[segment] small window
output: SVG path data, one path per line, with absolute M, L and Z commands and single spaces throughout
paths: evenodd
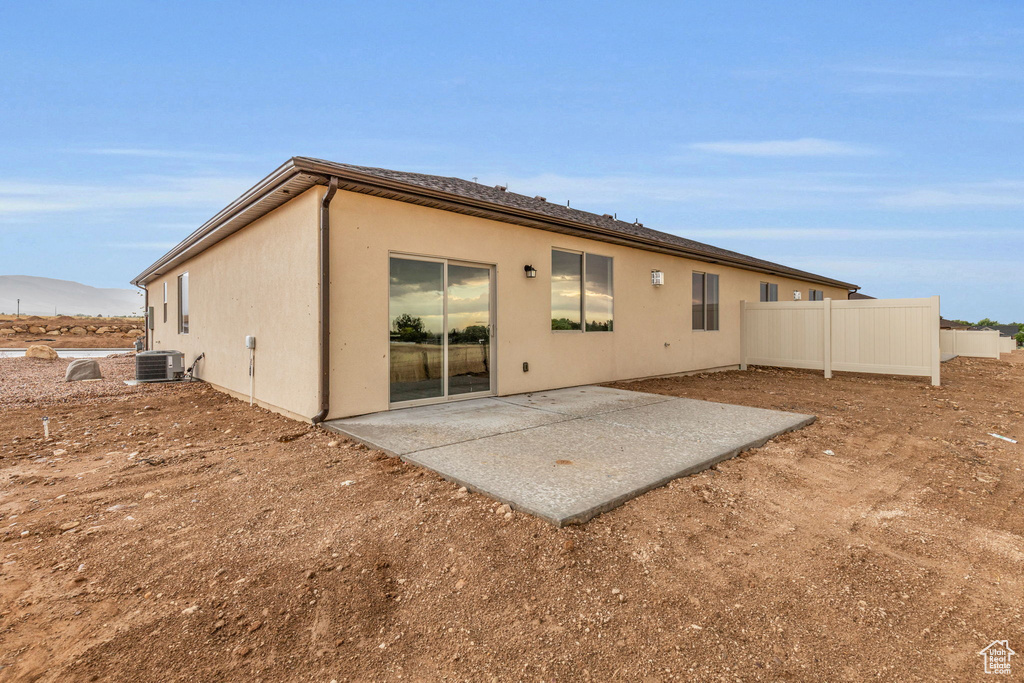
M 613 259 L 610 257 L 587 253 L 585 257 L 585 265 L 584 269 L 585 283 L 584 305 L 585 311 L 585 328 L 587 332 L 613 331 Z
M 551 330 L 580 330 L 582 318 L 582 254 L 556 250 L 552 250 L 551 291 Z
M 163 284 L 163 322 L 167 324 L 168 318 L 168 283 L 165 281 Z
M 718 331 L 719 327 L 719 275 L 694 272 L 692 276 L 692 330 Z
M 613 331 L 613 261 L 611 257 L 552 249 L 551 291 L 551 329 L 557 331 L 577 331 L 596 332 Z
M 189 299 L 188 286 L 189 274 L 186 272 L 178 276 L 178 299 L 179 303 L 178 318 L 178 330 L 179 334 L 189 334 Z
M 823 296 L 823 290 L 809 289 L 809 300 L 814 301 L 822 301 L 824 297 Z
M 776 284 L 765 282 L 760 282 L 760 301 L 764 302 L 773 301 L 778 301 L 778 285 Z

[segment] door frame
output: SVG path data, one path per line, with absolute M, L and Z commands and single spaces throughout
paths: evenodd
M 497 322 L 497 264 L 480 261 L 388 250 L 387 277 L 386 282 L 388 307 L 387 316 L 387 393 L 389 410 L 490 397 L 498 395 L 496 354 L 498 329 Z M 391 400 L 390 380 L 391 362 L 390 321 L 390 262 L 392 258 L 441 263 L 443 279 L 442 380 L 443 395 L 435 397 L 395 402 Z M 490 390 L 486 392 L 471 392 L 453 396 L 449 394 L 448 354 L 448 268 L 449 264 L 489 269 L 489 316 L 490 320 L 489 351 Z

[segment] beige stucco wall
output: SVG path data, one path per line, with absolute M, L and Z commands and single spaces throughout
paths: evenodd
M 311 189 L 156 280 L 147 284 L 150 305 L 154 308 L 153 348 L 184 351 L 186 367 L 201 353 L 206 353 L 197 370 L 198 377 L 237 396 L 249 397 L 249 353 L 244 344 L 245 335 L 257 336 L 255 394 L 258 403 L 295 417 L 307 418 L 318 412 L 318 292 L 317 239 L 319 189 Z M 178 334 L 177 275 L 189 271 L 190 334 Z M 168 282 L 169 300 L 167 322 L 162 321 L 163 282 Z
M 502 395 L 740 364 L 740 300 L 759 301 L 759 282 L 778 283 L 780 299 L 791 299 L 795 288 L 807 299 L 809 287 L 825 290 L 825 296 L 845 300 L 848 291 L 711 264 L 443 211 L 341 190 L 331 204 L 332 242 L 332 396 L 330 418 L 388 410 L 388 291 L 390 252 L 473 261 L 496 265 L 496 346 L 497 392 Z M 553 247 L 613 256 L 614 260 L 614 333 L 554 332 L 550 329 L 551 311 L 550 264 Z M 691 275 L 694 270 L 720 275 L 720 331 L 691 331 Z M 666 284 L 657 288 L 650 285 L 650 270 L 663 270 Z M 537 279 L 527 279 L 522 270 L 527 263 L 538 269 Z M 529 362 L 530 372 L 522 372 L 523 361 Z

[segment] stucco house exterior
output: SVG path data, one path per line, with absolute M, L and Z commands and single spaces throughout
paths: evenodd
M 847 298 L 854 285 L 617 220 L 470 181 L 294 157 L 286 162 L 132 280 L 145 290 L 149 315 L 147 348 L 182 350 L 187 365 L 203 353 L 195 375 L 232 395 L 249 398 L 282 414 L 313 422 L 416 405 L 703 370 L 739 367 L 741 300 L 758 301 L 766 292 L 783 299 Z M 253 384 L 245 336 L 255 336 Z

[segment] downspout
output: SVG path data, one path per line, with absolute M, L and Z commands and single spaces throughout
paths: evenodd
M 144 294 L 144 310 L 143 310 L 145 341 L 145 350 L 150 350 L 150 319 L 148 303 L 148 286 L 141 286 L 137 284 L 135 286 L 143 290 Z
M 319 243 L 318 256 L 320 269 L 319 278 L 319 321 L 320 357 L 319 363 L 320 371 L 320 410 L 312 419 L 312 424 L 317 425 L 325 420 L 330 410 L 330 243 L 330 220 L 329 207 L 338 187 L 338 178 L 331 175 L 327 191 L 321 201 L 319 223 Z

